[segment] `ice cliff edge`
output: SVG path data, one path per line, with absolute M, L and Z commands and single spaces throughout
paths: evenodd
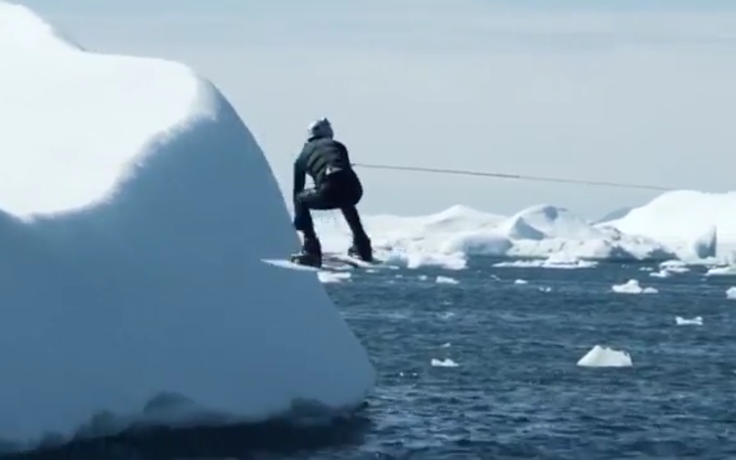
M 0 60 L 9 64 L 0 71 L 0 349 L 0 441 L 29 445 L 49 434 L 68 436 L 103 410 L 131 421 L 145 416 L 168 424 L 187 423 L 204 413 L 217 419 L 258 421 L 289 411 L 295 402 L 309 401 L 337 410 L 359 405 L 374 384 L 374 372 L 365 350 L 334 307 L 314 273 L 282 269 L 265 264 L 260 259 L 284 257 L 296 248 L 297 240 L 277 184 L 256 140 L 220 92 L 185 66 L 161 60 L 87 53 L 61 40 L 48 24 L 24 7 L 0 1 Z M 179 395 L 182 407 L 168 407 L 161 413 L 143 410 L 149 402 L 163 394 Z

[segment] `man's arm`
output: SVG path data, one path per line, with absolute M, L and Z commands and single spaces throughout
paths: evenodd
M 303 159 L 304 155 L 304 150 L 298 156 L 294 163 L 294 169 L 293 192 L 293 196 L 295 199 L 297 195 L 304 190 L 306 178 L 306 172 L 304 167 L 304 163 Z

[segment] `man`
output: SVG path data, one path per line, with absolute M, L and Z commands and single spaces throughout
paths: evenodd
M 327 118 L 321 118 L 310 125 L 308 131 L 308 139 L 294 164 L 294 226 L 303 236 L 302 252 L 292 255 L 291 261 L 297 263 L 321 268 L 322 260 L 321 244 L 316 234 L 310 210 L 325 210 L 340 209 L 351 230 L 353 237 L 353 244 L 348 250 L 349 255 L 369 262 L 373 261 L 371 242 L 364 230 L 356 206 L 362 198 L 363 190 L 361 183 L 351 164 L 347 149 L 341 142 L 333 139 L 334 135 L 331 124 Z M 307 173 L 313 179 L 314 187 L 305 189 L 305 177 Z

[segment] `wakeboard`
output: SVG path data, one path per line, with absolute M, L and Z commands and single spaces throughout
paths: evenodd
M 343 271 L 353 269 L 359 269 L 374 268 L 380 265 L 381 261 L 374 259 L 374 262 L 366 262 L 358 258 L 341 253 L 323 253 L 322 262 L 322 266 L 319 268 L 293 262 L 290 258 L 286 259 L 264 259 L 261 261 L 275 266 L 297 270 L 310 271 Z

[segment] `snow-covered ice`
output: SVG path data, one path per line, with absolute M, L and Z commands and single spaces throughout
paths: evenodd
M 630 279 L 625 283 L 618 285 L 612 285 L 612 291 L 617 293 L 630 294 L 654 294 L 658 293 L 658 289 L 651 287 L 642 287 L 638 280 Z
M 289 270 L 262 263 L 262 258 L 283 258 L 299 247 L 286 206 L 259 145 L 220 91 L 182 64 L 161 60 L 90 53 L 60 39 L 53 28 L 27 8 L 0 1 L 0 155 L 0 244 L 0 290 L 4 299 L 0 315 L 0 440 L 26 448 L 49 432 L 66 437 L 103 410 L 118 416 L 114 431 L 127 421 L 144 418 L 167 424 L 191 423 L 207 414 L 211 424 L 223 419 L 256 421 L 290 412 L 294 403 L 311 402 L 328 409 L 345 410 L 360 404 L 374 385 L 374 371 L 365 350 L 339 314 L 314 272 Z M 143 408 L 160 395 L 178 395 L 178 404 L 168 404 L 165 413 Z
M 589 367 L 631 367 L 633 364 L 631 357 L 626 351 L 620 351 L 607 347 L 603 347 L 599 345 L 595 345 L 592 349 L 581 358 L 577 363 L 578 366 Z
M 605 223 L 629 235 L 639 235 L 656 240 L 676 252 L 681 259 L 714 257 L 718 253 L 732 251 L 736 246 L 736 219 L 732 211 L 736 206 L 736 192 L 713 193 L 685 190 L 664 193 L 646 204 L 632 210 L 622 218 Z
M 547 263 L 536 261 L 516 262 L 518 266 L 539 266 L 547 268 L 586 268 L 591 262 L 603 260 L 666 260 L 670 265 L 667 270 L 674 273 L 688 270 L 683 261 L 690 265 L 718 262 L 731 258 L 736 264 L 736 220 L 730 210 L 736 208 L 736 192 L 718 194 L 692 191 L 675 191 L 665 193 L 616 219 L 598 222 L 587 221 L 565 208 L 546 204 L 528 207 L 511 216 L 489 213 L 458 205 L 438 213 L 425 216 L 366 215 L 364 220 L 378 253 L 391 260 L 415 267 L 433 265 L 456 269 L 466 268 L 468 256 L 487 255 L 514 258 L 548 259 Z M 349 244 L 349 231 L 337 213 L 324 214 L 315 221 L 327 248 L 342 250 Z
M 468 256 L 479 255 L 547 259 L 546 264 L 539 262 L 542 266 L 550 268 L 587 268 L 594 264 L 590 261 L 612 259 L 622 260 L 651 259 L 661 260 L 675 258 L 675 253 L 666 249 L 663 245 L 649 238 L 638 236 L 629 236 L 609 226 L 590 223 L 564 208 L 547 205 L 540 205 L 525 209 L 510 217 L 487 213 L 462 206 L 456 206 L 436 214 L 425 216 L 405 217 L 386 215 L 367 215 L 364 219 L 365 225 L 381 258 L 395 262 L 402 262 L 413 268 L 429 264 L 456 269 L 465 269 Z M 337 212 L 316 217 L 316 224 L 327 250 L 343 250 L 350 242 L 350 232 Z

